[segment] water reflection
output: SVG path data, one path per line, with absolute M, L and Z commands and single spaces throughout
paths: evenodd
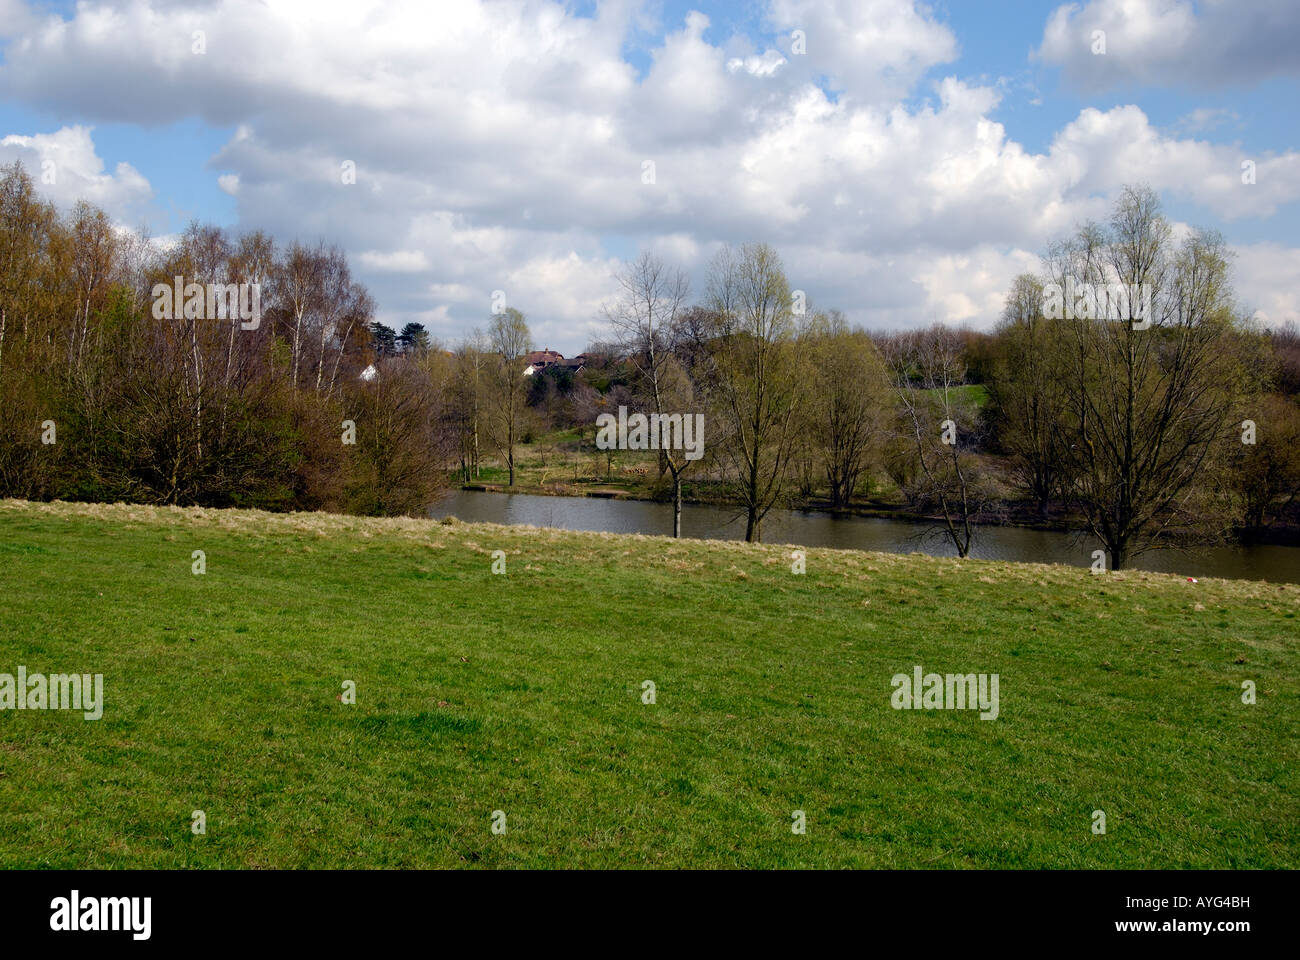
M 453 515 L 462 520 L 555 527 L 572 530 L 672 535 L 672 507 L 667 504 L 585 497 L 559 497 L 456 490 L 430 509 L 433 517 Z M 941 531 L 928 526 L 892 519 L 843 517 L 817 512 L 773 510 L 763 522 L 763 540 L 769 543 L 953 556 L 957 553 Z M 1300 548 L 1268 545 L 1223 547 L 1194 551 L 1158 551 L 1136 558 L 1134 567 L 1194 576 L 1252 579 L 1300 583 Z M 992 525 L 977 529 L 971 555 L 987 559 L 1089 565 L 1096 543 L 1081 535 Z M 683 510 L 683 531 L 686 536 L 707 539 L 742 539 L 745 521 L 728 508 L 687 504 Z

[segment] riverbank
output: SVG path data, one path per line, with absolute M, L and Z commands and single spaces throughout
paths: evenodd
M 429 515 L 436 518 L 452 516 L 465 521 L 556 527 L 570 530 L 655 535 L 671 535 L 674 515 L 670 504 L 627 497 L 533 495 L 520 493 L 453 490 L 430 507 Z M 953 556 L 956 550 L 940 523 L 889 518 L 840 516 L 816 511 L 793 511 L 777 508 L 768 514 L 762 530 L 764 542 L 801 546 Z M 1300 548 L 1256 544 L 1151 551 L 1132 558 L 1135 568 L 1194 577 L 1220 577 L 1300 583 Z M 1021 562 L 1062 563 L 1090 569 L 1099 543 L 1077 534 L 999 524 L 973 528 L 972 556 L 981 559 Z M 683 537 L 698 539 L 744 539 L 745 522 L 738 509 L 688 502 L 683 508 Z
M 514 485 L 510 485 L 508 471 L 492 463 L 482 468 L 479 477 L 467 483 L 455 472 L 447 477 L 452 488 L 473 492 L 517 494 L 558 497 L 587 497 L 657 503 L 671 503 L 671 489 L 659 474 L 653 453 L 620 451 L 610 461 L 581 450 L 576 430 L 571 429 L 519 447 Z M 914 510 L 881 480 L 884 495 L 855 499 L 848 507 L 834 507 L 828 497 L 791 495 L 781 505 L 783 509 L 848 517 L 896 520 L 925 526 L 944 522 L 941 514 Z M 1013 527 L 1028 530 L 1064 533 L 1086 530 L 1086 517 L 1054 502 L 1044 514 L 1036 502 L 1006 498 L 994 501 L 971 517 L 972 523 L 984 527 Z M 1285 517 L 1277 519 L 1267 529 L 1227 541 L 1241 546 L 1266 545 L 1300 548 L 1300 503 L 1295 503 Z M 738 509 L 738 504 L 714 483 L 689 477 L 683 484 L 683 504 Z
M 0 624 L 0 669 L 104 673 L 104 716 L 93 723 L 60 711 L 0 712 L 0 865 L 7 867 L 758 867 L 1293 868 L 1300 865 L 1298 587 L 1125 571 L 1098 577 L 1076 568 L 808 548 L 800 575 L 787 547 L 425 520 L 0 501 L 0 559 L 7 615 Z M 1000 675 L 998 719 L 967 710 L 892 710 L 892 677 L 923 670 Z M 206 811 L 207 834 L 191 833 L 192 811 Z M 806 833 L 792 833 L 793 811 L 804 811 Z M 1257 703 L 1242 703 L 1244 681 L 1255 684 Z M 356 703 L 343 703 L 344 681 L 355 682 Z M 505 815 L 506 833 L 492 832 L 494 810 Z M 194 550 L 204 550 L 205 573 L 194 574 Z
M 549 485 L 521 484 L 460 483 L 454 488 L 468 492 L 558 497 L 584 497 L 669 505 L 670 500 L 633 489 L 616 487 L 593 481 L 589 484 L 557 482 Z M 999 505 L 998 509 L 972 515 L 972 524 L 981 527 L 1007 527 L 1064 534 L 1075 533 L 1086 528 L 1084 518 L 1053 507 L 1045 518 L 1032 503 L 1008 502 Z M 929 527 L 944 523 L 941 515 L 916 512 L 901 504 L 876 503 L 871 505 L 855 504 L 846 508 L 834 508 L 827 499 L 794 499 L 785 509 L 797 512 L 823 514 L 834 517 L 891 520 Z M 1277 524 L 1251 538 L 1231 541 L 1226 545 L 1243 547 L 1264 546 L 1300 548 L 1300 524 L 1288 520 Z M 722 498 L 684 497 L 683 505 L 739 509 L 737 505 Z

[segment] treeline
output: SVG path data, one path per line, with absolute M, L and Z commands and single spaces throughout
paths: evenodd
M 422 511 L 435 493 L 456 434 L 449 418 L 445 379 L 413 357 L 376 358 L 372 343 L 373 301 L 337 249 L 295 243 L 281 248 L 261 232 L 232 237 L 216 227 L 193 225 L 166 250 L 137 234 L 117 230 L 102 211 L 81 202 L 64 217 L 36 194 L 30 176 L 16 163 L 0 171 L 0 496 L 391 513 Z M 243 307 L 259 307 L 258 319 L 211 317 L 211 297 L 186 297 L 184 305 L 158 295 L 180 276 L 185 290 L 244 290 Z M 378 358 L 380 375 L 363 379 L 361 372 Z
M 525 315 L 511 307 L 447 350 L 415 323 L 397 333 L 374 321 L 374 304 L 338 250 L 194 225 L 167 248 L 113 227 L 102 212 L 82 203 L 64 217 L 39 198 L 18 164 L 0 171 L 0 496 L 421 514 L 447 483 L 474 481 L 490 460 L 515 484 L 518 455 L 543 433 L 577 427 L 583 448 L 611 465 L 619 451 L 595 451 L 596 421 L 619 408 L 660 417 L 705 415 L 704 457 L 694 460 L 679 446 L 658 451 L 658 488 L 676 507 L 678 534 L 685 491 L 734 504 L 755 541 L 771 508 L 795 502 L 841 509 L 893 504 L 935 518 L 961 555 L 969 553 L 975 523 L 1035 519 L 1076 526 L 1101 541 L 1113 569 L 1150 547 L 1257 536 L 1293 515 L 1300 490 L 1300 336 L 1254 329 L 1237 306 L 1222 238 L 1200 231 L 1176 241 L 1150 189 L 1126 189 L 1108 222 L 1088 225 L 1044 251 L 1042 275 L 1017 277 L 993 333 L 934 328 L 870 335 L 793 291 L 776 252 L 764 243 L 724 249 L 710 265 L 704 290 L 692 292 L 683 271 L 646 252 L 626 266 L 604 314 L 610 336 L 588 348 L 585 370 L 550 367 L 525 376 L 532 340 Z M 236 296 L 253 284 L 258 298 Z
M 844 508 L 893 498 L 918 513 L 934 516 L 961 556 L 970 551 L 974 523 L 1044 519 L 1081 529 L 1103 544 L 1107 566 L 1117 570 L 1148 549 L 1254 538 L 1293 512 L 1300 489 L 1300 340 L 1293 330 L 1263 332 L 1243 315 L 1229 281 L 1229 256 L 1221 236 L 1201 231 L 1176 241 L 1151 189 L 1125 189 L 1107 223 L 1087 225 L 1044 252 L 1042 275 L 1017 277 L 998 328 L 991 335 L 942 327 L 875 336 L 849 328 L 840 314 L 799 302 L 773 249 L 758 243 L 725 252 L 713 263 L 703 296 L 693 303 L 684 275 L 645 253 L 623 272 L 621 296 L 606 310 L 613 339 L 589 351 L 592 361 L 576 381 L 566 371 L 544 371 L 533 385 L 534 408 L 549 427 L 591 424 L 597 414 L 623 405 L 646 414 L 707 413 L 707 457 L 688 462 L 678 450 L 658 453 L 666 495 L 680 506 L 683 477 L 716 491 L 747 517 L 747 537 L 759 539 L 763 519 L 774 505 L 791 502 Z

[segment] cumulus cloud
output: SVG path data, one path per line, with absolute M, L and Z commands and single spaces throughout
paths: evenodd
M 98 205 L 119 222 L 137 224 L 148 220 L 157 213 L 152 204 L 153 191 L 147 179 L 128 163 L 120 161 L 110 173 L 105 170 L 105 162 L 96 152 L 90 127 L 70 126 L 48 134 L 22 135 L 12 134 L 0 138 L 0 165 L 20 160 L 46 197 L 65 210 L 83 199 Z
M 785 34 L 793 69 L 812 75 L 826 76 L 831 87 L 861 101 L 888 102 L 905 95 L 929 68 L 955 60 L 959 51 L 956 38 L 948 27 L 936 21 L 923 6 L 894 0 L 772 0 L 766 17 L 772 27 Z M 795 30 L 802 31 L 805 52 L 797 55 L 793 51 Z
M 429 270 L 429 261 L 422 250 L 397 250 L 388 252 L 380 251 L 362 251 L 358 258 L 362 265 L 376 271 L 402 273 L 420 273 Z
M 1286 248 L 1270 243 L 1235 246 L 1233 264 L 1234 284 L 1241 306 L 1265 326 L 1276 327 L 1291 323 L 1300 325 L 1300 249 Z
M 1189 0 L 1089 0 L 1085 3 L 1067 3 L 1057 8 L 1048 19 L 1037 55 L 1041 61 L 1062 67 L 1065 80 L 1080 89 L 1098 91 L 1132 83 L 1204 88 L 1253 84 L 1271 77 L 1300 75 L 1300 61 L 1294 52 L 1300 44 L 1300 6 L 1292 0 L 1203 0 L 1198 7 Z M 1104 35 L 1104 53 L 1096 53 L 1098 30 Z
M 1269 217 L 1297 199 L 1300 157 L 1295 152 L 1247 156 L 1234 145 L 1179 138 L 1213 123 L 1161 132 L 1137 106 L 1082 110 L 1040 154 L 1026 150 L 995 118 L 1002 87 L 931 74 L 958 55 L 956 37 L 925 8 L 904 0 L 772 0 L 763 17 L 772 34 L 761 40 L 717 35 L 707 15 L 693 11 L 664 29 L 641 76 L 622 56 L 642 12 L 627 3 L 604 4 L 592 18 L 545 0 L 438 5 L 410 2 L 311 5 L 224 0 L 202 5 L 102 4 L 89 0 L 69 19 L 34 20 L 6 49 L 0 84 L 27 102 L 70 116 L 159 126 L 193 115 L 236 131 L 209 164 L 238 206 L 240 226 L 264 229 L 285 240 L 322 238 L 346 248 L 391 325 L 418 320 L 446 339 L 487 321 L 493 290 L 527 313 L 538 339 L 572 352 L 600 333 L 600 304 L 614 292 L 620 253 L 648 246 L 689 267 L 698 291 L 708 259 L 722 243 L 766 239 L 782 251 L 795 287 L 873 327 L 902 327 L 940 319 L 986 326 L 996 318 L 1008 283 L 1046 243 L 1085 219 L 1104 217 L 1121 185 L 1141 180 L 1224 220 Z M 121 166 L 98 194 L 118 204 L 149 190 Z M 1254 185 L 1241 183 L 1241 161 L 1257 165 Z M 194 31 L 203 31 L 205 53 L 194 53 Z M 96 199 L 88 175 L 79 194 Z M 1288 306 L 1267 295 L 1274 314 Z
M 1179 197 L 1191 199 L 1228 221 L 1245 216 L 1270 217 L 1279 207 L 1300 199 L 1300 153 L 1292 151 L 1279 155 L 1252 156 L 1237 147 L 1163 137 L 1137 106 L 1124 106 L 1104 112 L 1089 107 L 1057 135 L 1050 150 L 1059 166 L 1077 170 L 1076 184 L 1088 192 L 1108 191 L 1118 184 L 1148 181 Z M 1244 182 L 1243 163 L 1254 164 L 1254 183 Z
M 1240 116 L 1234 111 L 1224 108 L 1203 108 L 1198 108 L 1179 118 L 1173 127 L 1174 131 L 1180 134 L 1193 134 L 1211 131 L 1227 123 L 1235 123 L 1240 121 Z
M 31 29 L 37 18 L 33 11 L 29 9 L 23 0 L 0 0 L 0 38 L 20 35 Z

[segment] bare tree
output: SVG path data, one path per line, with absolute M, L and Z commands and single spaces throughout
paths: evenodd
M 767 244 L 748 244 L 738 251 L 727 247 L 714 259 L 709 280 L 708 306 L 718 320 L 707 344 L 709 356 L 708 387 L 722 430 L 719 461 L 732 482 L 746 517 L 746 541 L 760 541 L 761 521 L 784 493 L 790 461 L 797 442 L 797 414 L 800 395 L 791 291 L 777 253 Z
M 998 331 L 998 350 L 989 391 L 1002 449 L 1009 455 L 1012 476 L 1036 502 L 1040 517 L 1046 517 L 1053 497 L 1060 492 L 1064 483 L 1065 458 L 1062 442 L 1067 400 L 1065 387 L 1066 371 L 1061 344 L 1068 334 L 1060 322 L 1043 317 L 1043 282 L 1026 273 L 1017 277 L 1007 297 Z
M 461 472 L 466 483 L 480 475 L 480 436 L 486 368 L 490 355 L 487 339 L 479 329 L 475 329 L 460 344 L 455 354 L 453 402 L 459 430 Z
M 507 463 L 510 487 L 515 484 L 515 446 L 520 434 L 524 414 L 527 385 L 524 376 L 527 355 L 532 349 L 531 335 L 524 315 L 516 309 L 508 308 L 492 317 L 488 336 L 497 361 L 488 369 L 494 383 L 488 420 L 489 432 L 500 453 Z
M 295 241 L 289 248 L 277 269 L 276 290 L 279 297 L 279 310 L 283 313 L 290 346 L 290 382 L 296 390 L 299 384 L 299 373 L 303 352 L 304 336 L 311 322 L 311 315 L 319 308 L 322 289 L 323 258 L 316 251 Z
M 53 207 L 39 199 L 32 180 L 18 160 L 10 165 L 0 169 L 0 367 L 3 363 L 7 336 L 12 326 L 18 324 L 20 337 L 25 342 L 41 285 L 38 280 L 46 265 L 46 252 L 58 223 Z
M 622 349 L 635 371 L 635 388 L 643 411 L 658 416 L 661 424 L 667 416 L 693 416 L 693 388 L 674 352 L 679 317 L 689 293 L 689 284 L 684 272 L 667 267 L 654 253 L 645 250 L 616 276 L 621 289 L 620 298 L 605 307 L 605 317 L 615 330 Z M 659 451 L 660 466 L 671 474 L 674 514 L 673 537 L 681 537 L 682 493 L 682 476 L 692 461 L 687 459 L 685 450 L 664 449 L 661 443 Z
M 866 332 L 850 330 L 842 313 L 831 310 L 824 322 L 811 327 L 803 339 L 809 358 L 807 372 L 806 438 L 830 489 L 832 506 L 838 510 L 847 507 L 872 454 L 884 434 L 887 409 L 888 376 L 879 353 Z
M 1048 254 L 1051 278 L 1060 288 L 1094 290 L 1111 285 L 1128 292 L 1128 308 L 1099 317 L 1086 297 L 1080 297 L 1067 319 L 1069 358 L 1065 383 L 1070 414 L 1068 453 L 1073 496 L 1086 515 L 1088 528 L 1105 546 L 1112 570 L 1122 569 L 1137 554 L 1168 543 L 1198 521 L 1204 540 L 1223 536 L 1229 518 L 1206 513 L 1216 485 L 1211 472 L 1222 460 L 1214 452 L 1235 435 L 1235 417 L 1248 385 L 1227 276 L 1227 251 L 1219 235 L 1195 232 L 1176 248 L 1156 194 L 1148 188 L 1125 188 L 1106 230 L 1090 225 Z
M 1252 418 L 1243 424 L 1250 430 L 1249 443 L 1235 444 L 1238 449 L 1233 460 L 1234 481 L 1232 485 L 1240 500 L 1240 519 L 1247 539 L 1256 540 L 1300 499 L 1300 406 L 1292 399 L 1279 394 L 1268 394 L 1251 408 Z
M 963 389 L 966 373 L 961 339 L 956 332 L 937 324 L 927 329 L 899 335 L 889 340 L 888 361 L 900 407 L 902 429 L 920 472 L 908 496 L 920 502 L 939 506 L 944 531 L 961 558 L 969 556 L 973 535 L 972 521 L 984 501 L 968 448 L 975 434 L 976 414 Z
M 356 405 L 357 440 L 347 486 L 347 496 L 353 510 L 367 514 L 390 515 L 424 515 L 435 496 L 441 469 L 449 452 L 446 433 L 437 427 L 442 418 L 442 395 L 425 365 L 402 358 L 391 358 L 381 363 L 378 376 L 360 386 L 352 402 Z

